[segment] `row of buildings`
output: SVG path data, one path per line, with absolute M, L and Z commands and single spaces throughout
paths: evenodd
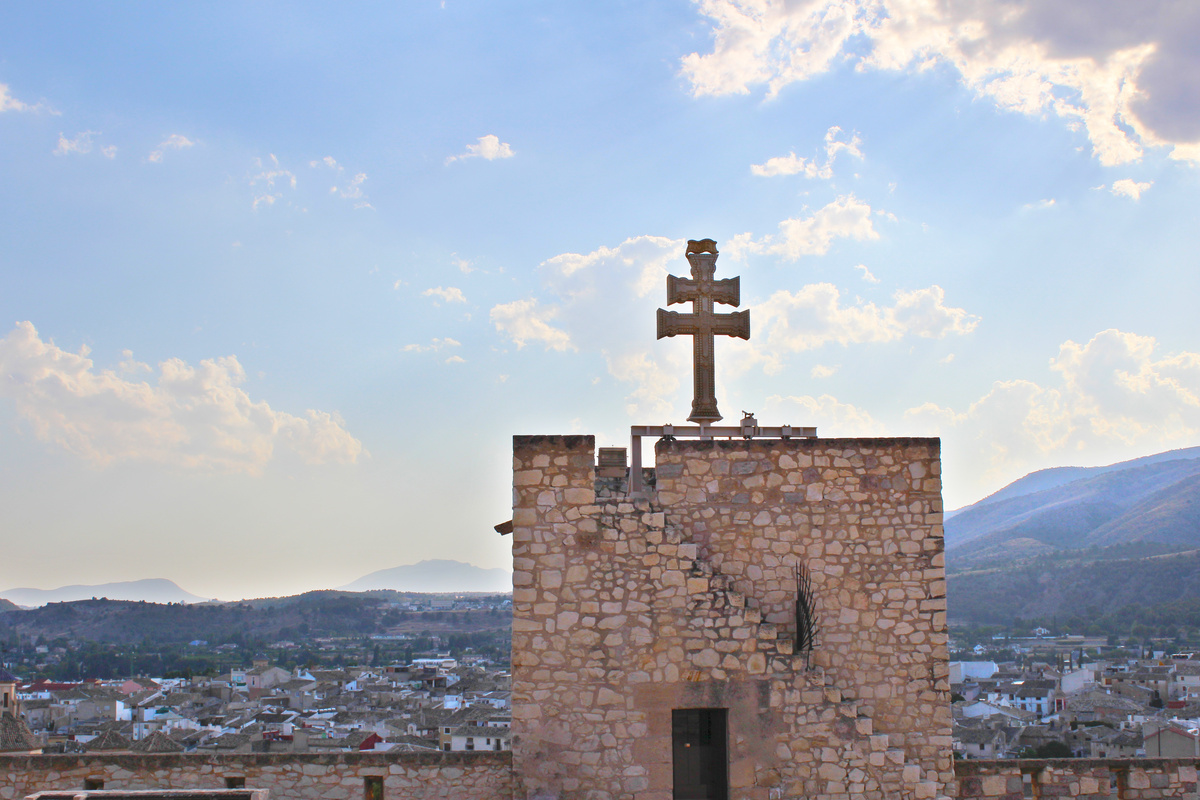
M 460 663 L 446 655 L 378 668 L 358 667 L 330 670 L 283 670 L 260 658 L 251 666 L 216 678 L 170 679 L 131 678 L 114 681 L 53 682 L 42 680 L 27 683 L 0 669 L 0 694 L 3 698 L 4 734 L 0 749 L 51 752 L 197 752 L 206 753 L 378 751 L 443 751 L 508 750 L 510 746 L 511 697 L 509 675 L 477 663 Z
M 954 662 L 951 666 L 955 753 L 964 758 L 1007 758 L 1032 755 L 1102 758 L 1135 757 L 1200 757 L 1200 660 L 1177 658 L 1092 663 L 1066 668 L 1036 662 L 1024 668 L 1012 663 Z

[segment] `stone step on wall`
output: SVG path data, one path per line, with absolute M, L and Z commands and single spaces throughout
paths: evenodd
M 853 754 L 847 752 L 847 764 L 861 766 L 871 773 L 885 797 L 906 800 L 952 800 L 948 795 L 943 794 L 944 789 L 935 770 L 927 770 L 909 760 L 903 745 L 904 736 L 899 734 L 874 733 L 874 725 L 868 709 L 861 701 L 843 696 L 842 691 L 833 686 L 825 688 L 824 702 L 836 707 L 838 716 L 855 719 L 855 733 L 860 742 L 865 741 L 865 748 L 853 746 Z
M 839 768 L 825 765 L 826 779 L 846 789 L 851 796 L 889 800 L 948 800 L 937 774 L 909 761 L 902 734 L 875 734 L 871 706 L 846 695 L 820 666 L 811 666 L 805 655 L 795 653 L 794 635 L 776 623 L 764 621 L 757 601 L 730 576 L 722 573 L 700 556 L 694 545 L 680 545 L 687 548 L 681 555 L 692 556 L 680 564 L 686 574 L 689 597 L 694 612 L 731 626 L 740 618 L 739 624 L 754 627 L 755 650 L 767 656 L 775 672 L 807 672 L 813 683 L 824 688 L 820 701 L 832 715 L 853 721 L 854 742 L 847 744 Z

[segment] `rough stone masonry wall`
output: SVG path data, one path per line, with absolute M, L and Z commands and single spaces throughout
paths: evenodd
M 1197 759 L 1130 759 L 969 760 L 956 761 L 955 768 L 959 781 L 958 797 L 962 800 L 1022 800 L 1026 797 L 1041 798 L 1070 797 L 1079 800 L 1170 800 L 1176 798 L 1191 800 L 1197 799 Z
M 200 754 L 155 755 L 99 753 L 80 755 L 0 755 L 0 800 L 18 800 L 39 791 L 84 789 L 85 779 L 101 780 L 106 790 L 184 789 L 195 788 L 224 789 L 226 778 L 244 778 L 246 789 L 268 789 L 271 800 L 362 800 L 366 776 L 383 777 L 384 800 L 507 800 L 513 797 L 510 753 L 481 752 L 477 753 L 427 753 L 247 754 L 210 755 Z
M 514 438 L 514 522 L 513 749 L 518 797 L 669 799 L 672 790 L 671 709 L 727 708 L 731 799 L 736 800 L 787 798 L 933 798 L 953 782 L 945 618 L 939 444 L 936 439 L 811 439 L 660 442 L 657 447 L 657 488 L 641 499 L 595 487 L 592 436 Z M 812 571 L 819 635 L 811 661 L 793 651 L 796 564 L 800 561 Z

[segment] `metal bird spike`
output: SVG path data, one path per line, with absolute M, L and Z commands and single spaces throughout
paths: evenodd
M 796 653 L 804 653 L 806 662 L 806 668 L 811 667 L 810 660 L 817 632 L 814 598 L 810 574 L 804 564 L 800 563 L 795 567 L 796 589 Z

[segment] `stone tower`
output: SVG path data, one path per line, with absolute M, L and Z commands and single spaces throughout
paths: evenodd
M 630 495 L 625 477 L 597 477 L 593 436 L 518 436 L 514 438 L 513 754 L 519 797 L 544 798 L 771 800 L 778 798 L 934 798 L 953 780 L 946 630 L 939 440 L 919 438 L 660 440 L 642 492 Z M 817 635 L 811 652 L 797 652 L 797 571 L 802 566 L 811 576 L 811 607 Z

